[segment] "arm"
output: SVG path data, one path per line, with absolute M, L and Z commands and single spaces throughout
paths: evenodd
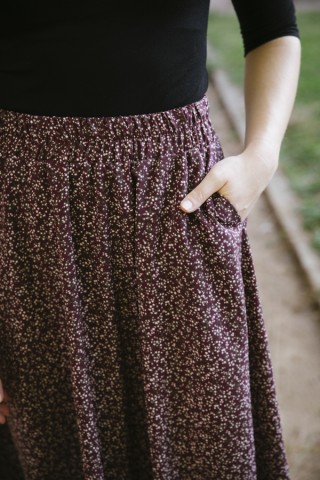
M 243 41 L 245 60 L 245 80 L 244 85 L 246 120 L 246 131 L 244 149 L 239 155 L 226 158 L 216 164 L 197 187 L 186 196 L 193 203 L 189 210 L 180 205 L 184 211 L 194 211 L 212 194 L 217 191 L 232 203 L 243 219 L 248 215 L 262 192 L 266 187 L 277 169 L 281 144 L 287 127 L 295 98 L 300 68 L 301 48 L 293 0 L 265 0 L 261 2 L 254 0 L 231 0 L 237 14 Z
M 294 36 L 284 36 L 264 43 L 248 53 L 245 60 L 245 86 L 246 132 L 244 149 L 239 155 L 226 158 L 216 163 L 203 180 L 185 197 L 191 201 L 193 206 L 188 210 L 181 204 L 182 210 L 191 212 L 195 210 L 211 195 L 216 191 L 225 196 L 235 207 L 242 219 L 246 218 L 261 194 L 268 184 L 277 169 L 281 144 L 290 116 L 295 99 L 300 67 L 300 39 Z
M 272 40 L 249 52 L 246 57 L 245 68 L 245 99 L 246 121 L 245 151 L 257 154 L 268 155 L 272 167 L 276 168 L 278 161 L 281 145 L 289 120 L 295 99 L 299 75 L 301 50 L 299 38 L 291 36 L 286 36 Z

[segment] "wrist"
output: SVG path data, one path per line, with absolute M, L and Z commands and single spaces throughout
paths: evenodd
M 273 175 L 277 169 L 279 164 L 280 146 L 272 144 L 264 139 L 255 139 L 245 144 L 244 151 L 243 149 L 242 155 L 247 158 L 251 161 L 256 164 L 258 162 L 262 169 L 269 173 Z

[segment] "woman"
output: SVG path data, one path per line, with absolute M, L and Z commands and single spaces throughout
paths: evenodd
M 1 405 L 2 435 L 1 460 L 2 478 L 34 480 L 71 480 L 148 479 L 164 480 L 289 479 L 267 341 L 246 229 L 247 217 L 278 166 L 280 146 L 294 102 L 300 62 L 300 44 L 292 0 L 270 0 L 262 4 L 247 0 L 234 0 L 245 46 L 246 135 L 244 149 L 236 156 L 225 158 L 210 119 L 207 96 L 206 43 L 209 0 L 170 0 L 161 3 L 123 2 L 116 6 L 97 0 L 87 5 L 74 2 L 2 6 L 0 85 L 0 152 L 1 158 L 0 351 Z M 22 471 L 13 474 L 17 453 Z

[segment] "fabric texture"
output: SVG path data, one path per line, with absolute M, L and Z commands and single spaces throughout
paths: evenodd
M 61 0 L 31 1 L 25 0 L 18 3 L 14 1 L 0 2 L 0 108 L 31 114 L 73 116 L 115 116 L 158 112 L 186 105 L 201 99 L 208 89 L 207 54 L 207 31 L 210 0 L 137 0 L 108 1 L 104 0 Z M 263 43 L 284 35 L 299 36 L 295 17 L 293 0 L 233 0 L 242 35 L 239 31 L 239 43 L 243 43 L 245 54 Z
M 0 333 L 0 377 L 11 399 L 12 415 L 0 430 L 0 463 L 1 480 L 12 480 L 14 452 L 18 455 L 25 480 L 285 480 L 289 479 L 267 338 L 247 231 L 247 219 L 243 221 L 231 203 L 219 193 L 213 193 L 195 212 L 186 214 L 178 207 L 181 201 L 204 177 L 215 163 L 223 159 L 223 151 L 210 119 L 207 95 L 199 101 L 160 113 L 115 117 L 69 117 L 39 116 L 0 109 Z M 4 451 L 12 453 L 4 458 Z
M 295 5 L 293 0 L 266 0 L 262 2 L 258 2 L 255 0 L 231 0 L 238 18 L 243 42 L 244 55 L 247 55 L 250 51 L 267 42 L 285 36 L 294 36 L 299 38 L 300 35 L 297 23 Z

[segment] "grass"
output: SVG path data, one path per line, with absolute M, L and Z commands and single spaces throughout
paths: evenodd
M 302 64 L 298 92 L 295 106 L 287 132 L 282 146 L 280 163 L 282 170 L 287 176 L 293 189 L 299 196 L 301 200 L 300 209 L 305 228 L 311 232 L 313 245 L 320 253 L 320 56 L 318 51 L 320 42 L 320 12 L 297 12 L 297 18 L 300 31 L 302 46 Z M 238 21 L 235 15 L 223 15 L 214 13 L 209 15 L 208 34 L 208 39 L 214 47 L 217 54 L 216 65 L 227 70 L 232 80 L 241 86 L 243 82 L 244 62 L 242 40 Z

